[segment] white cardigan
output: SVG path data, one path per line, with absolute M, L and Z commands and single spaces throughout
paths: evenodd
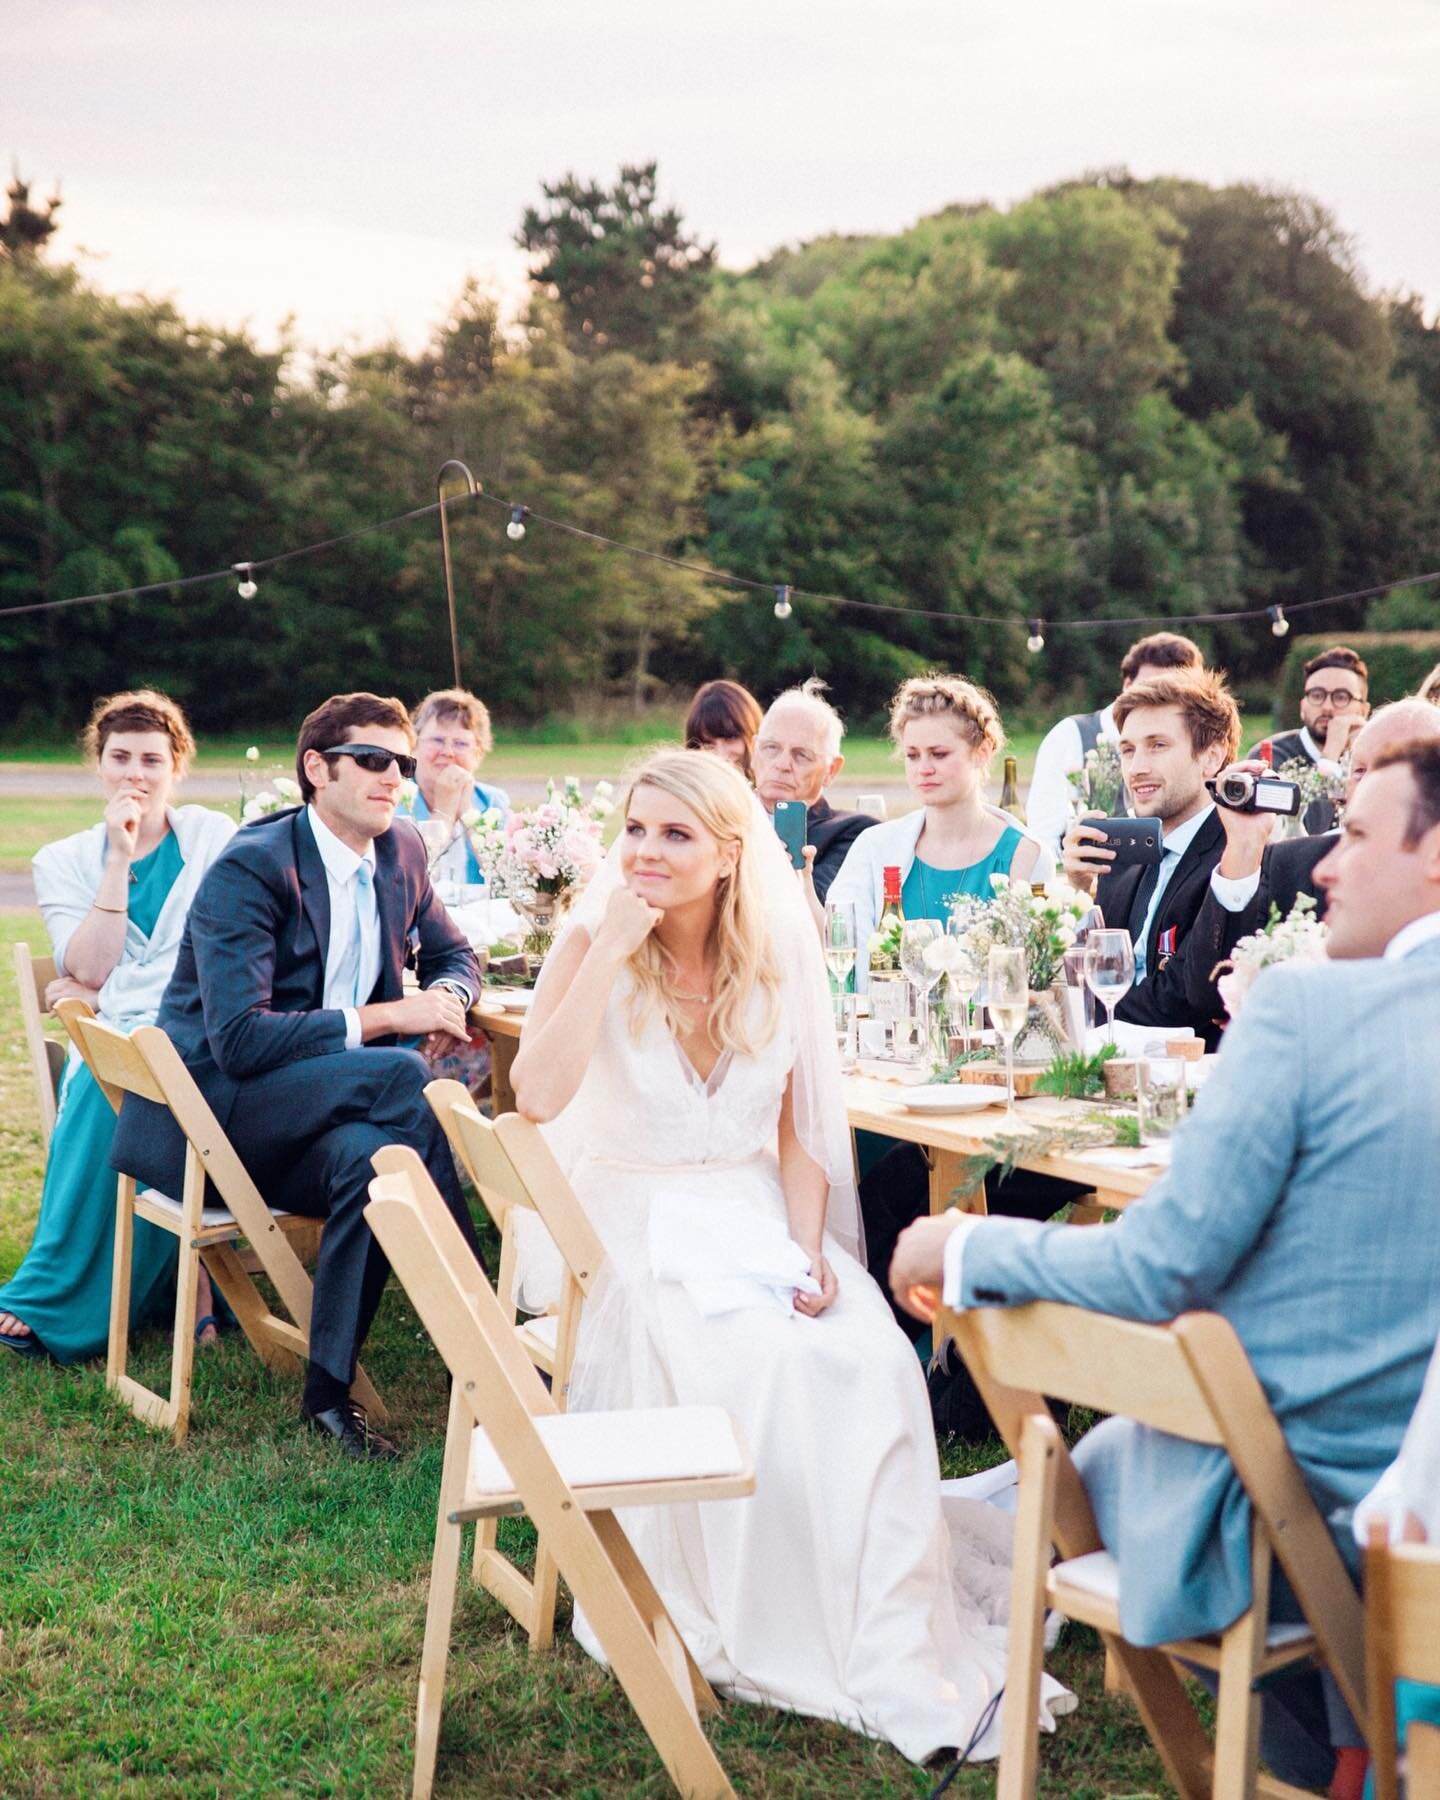
M 902 886 L 915 861 L 916 847 L 926 818 L 925 808 L 920 808 L 868 828 L 855 838 L 828 891 L 827 902 L 853 902 L 856 910 L 856 992 L 868 990 L 868 944 L 883 910 L 883 872 L 886 866 L 899 866 Z M 1021 830 L 1026 840 L 1036 845 L 1038 855 L 1030 879 L 1036 882 L 1049 881 L 1055 873 L 1054 855 L 1009 813 L 995 806 L 986 806 L 991 815 Z
M 128 921 L 123 956 L 99 992 L 99 1014 L 117 1029 L 128 1031 L 141 1024 L 153 1023 L 175 964 L 190 904 L 201 880 L 236 830 L 236 822 L 227 815 L 196 804 L 166 811 L 184 863 L 160 911 L 153 933 L 148 939 L 133 922 Z M 103 822 L 42 848 L 32 860 L 36 895 L 60 973 L 66 973 L 65 950 L 74 932 L 90 911 L 101 880 L 107 852 L 107 833 Z

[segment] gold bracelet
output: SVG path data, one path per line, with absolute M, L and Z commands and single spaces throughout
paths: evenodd
M 116 915 L 124 915 L 128 914 L 128 907 L 115 908 L 104 906 L 97 902 L 92 903 L 92 909 Z

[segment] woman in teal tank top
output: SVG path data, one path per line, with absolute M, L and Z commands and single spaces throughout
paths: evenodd
M 102 826 L 50 846 L 36 858 L 37 893 L 63 974 L 50 986 L 46 1003 L 77 996 L 121 1029 L 152 1021 L 173 964 L 183 918 L 171 907 L 163 939 L 170 952 L 158 958 L 149 954 L 173 890 L 181 903 L 235 827 L 223 816 L 192 807 L 172 815 L 167 802 L 194 745 L 182 712 L 163 696 L 146 693 L 115 696 L 99 708 L 89 732 L 107 802 Z M 108 1339 L 117 1179 L 108 1162 L 116 1115 L 84 1063 L 72 1054 L 62 1084 L 34 1238 L 21 1266 L 0 1290 L 0 1345 L 26 1357 L 48 1353 L 63 1364 L 101 1353 Z M 135 1222 L 130 1314 L 133 1325 L 172 1300 L 177 1239 L 139 1219 Z M 202 1273 L 201 1315 L 211 1312 L 208 1280 Z M 175 824 L 189 846 L 190 867 Z

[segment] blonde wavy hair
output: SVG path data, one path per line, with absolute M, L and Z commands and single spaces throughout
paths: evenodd
M 654 787 L 686 805 L 721 845 L 738 844 L 739 852 L 733 873 L 722 871 L 715 889 L 716 911 L 712 937 L 716 960 L 708 1034 L 716 1049 L 752 1055 L 772 1039 L 780 1021 L 782 974 L 766 925 L 763 897 L 754 859 L 747 854 L 747 841 L 755 816 L 752 792 L 738 771 L 718 757 L 694 750 L 663 749 L 652 752 L 633 772 L 623 808 L 627 819 L 634 792 L 641 786 Z M 652 1009 L 658 1008 L 672 1031 L 679 1034 L 689 1026 L 679 1004 L 673 966 L 652 932 L 629 958 L 635 990 L 631 1008 L 631 1027 L 638 1034 Z M 754 992 L 764 1001 L 757 1023 L 747 1017 Z
M 890 713 L 890 736 L 898 749 L 902 744 L 904 729 L 909 723 L 922 718 L 946 717 L 972 749 L 982 752 L 988 760 L 1003 749 L 1007 741 L 996 703 L 988 690 L 961 677 L 932 672 L 905 680 L 892 699 Z

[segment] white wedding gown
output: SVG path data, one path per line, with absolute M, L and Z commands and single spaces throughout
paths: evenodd
M 917 1763 L 944 1746 L 964 1747 L 1003 1680 L 1011 1520 L 996 1508 L 964 1501 L 941 1504 L 938 1462 L 922 1368 L 872 1278 L 850 1255 L 826 1243 L 839 1288 L 837 1302 L 814 1320 L 795 1313 L 785 1288 L 787 1257 L 806 1259 L 789 1240 L 776 1152 L 777 1124 L 792 1055 L 784 1027 L 759 1055 L 726 1054 L 703 1083 L 658 1015 L 638 1038 L 631 1032 L 623 974 L 609 1003 L 595 1054 L 576 1097 L 548 1131 L 609 1259 L 583 1317 L 568 1405 L 579 1410 L 694 1404 L 723 1405 L 737 1420 L 758 1472 L 754 1495 L 743 1500 L 622 1512 L 619 1518 L 697 1661 L 711 1683 L 731 1695 L 833 1720 L 888 1741 Z M 1040 1721 L 1046 1726 L 1074 1700 L 1047 1677 Z M 999 1710 L 973 1755 L 998 1754 Z M 603 1660 L 598 1643 L 577 1609 L 575 1632 L 584 1648 Z

